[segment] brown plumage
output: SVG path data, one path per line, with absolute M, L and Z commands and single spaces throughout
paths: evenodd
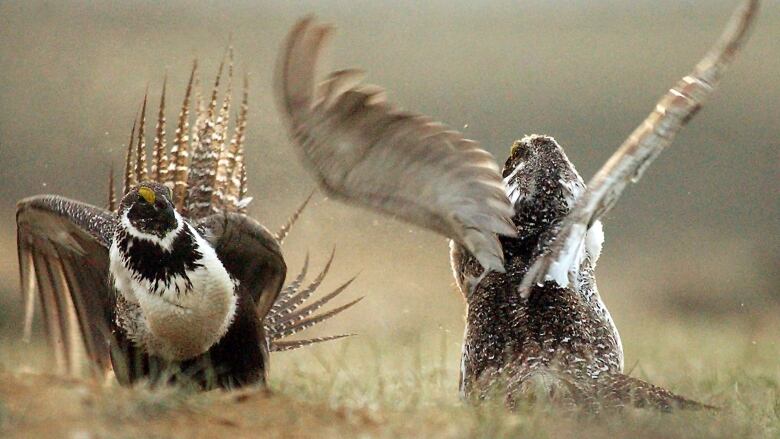
M 165 127 L 166 123 L 165 112 L 165 101 L 167 81 L 167 73 L 163 81 L 157 121 L 153 149 L 151 175 L 151 180 L 166 182 L 168 169 L 168 159 L 166 141 L 166 134 Z
M 168 182 L 173 185 L 173 192 L 175 207 L 181 213 L 186 214 L 185 206 L 187 191 L 187 184 L 189 169 L 189 131 L 190 101 L 193 89 L 193 83 L 197 69 L 197 61 L 194 60 L 180 113 L 171 153 L 168 175 Z
M 191 167 L 187 183 L 188 187 L 188 192 L 186 204 L 186 209 L 191 215 L 202 216 L 212 211 L 212 197 L 214 190 L 219 152 L 222 148 L 221 142 L 217 128 L 217 101 L 222 73 L 224 69 L 224 58 L 219 66 L 209 102 L 205 111 L 198 109 L 193 137 L 193 142 L 191 162 Z
M 227 84 L 222 106 L 220 108 L 216 118 L 213 143 L 214 142 L 217 159 L 216 172 L 214 178 L 214 186 L 212 194 L 212 205 L 214 210 L 219 211 L 226 200 L 228 188 L 227 185 L 231 173 L 228 168 L 231 161 L 229 157 L 230 151 L 230 147 L 227 140 L 229 131 L 233 76 L 233 50 L 231 46 L 228 56 L 228 75 Z
M 317 23 L 310 17 L 298 22 L 289 33 L 277 62 L 275 84 L 276 99 L 299 157 L 323 190 L 333 198 L 381 212 L 436 232 L 462 243 L 474 253 L 483 265 L 493 270 L 503 271 L 502 254 L 496 235 L 514 235 L 515 231 L 511 224 L 512 209 L 503 191 L 498 168 L 492 156 L 475 142 L 423 116 L 399 110 L 385 100 L 384 90 L 376 86 L 360 84 L 360 73 L 355 70 L 336 71 L 316 85 L 316 65 L 331 27 Z
M 758 0 L 746 0 L 735 14 L 720 40 L 695 69 L 663 98 L 652 113 L 613 155 L 587 187 L 561 148 L 551 137 L 533 135 L 516 142 L 503 168 L 503 183 L 499 180 L 491 157 L 470 141 L 423 116 L 397 111 L 386 103 L 382 88 L 360 85 L 361 72 L 354 69 L 336 71 L 315 87 L 315 68 L 319 52 L 331 29 L 307 18 L 297 23 L 289 34 L 277 65 L 275 90 L 278 104 L 300 157 L 326 193 L 340 199 L 396 216 L 451 237 L 452 270 L 468 305 L 462 362 L 461 389 L 467 399 L 477 401 L 498 394 L 513 408 L 519 400 L 549 399 L 567 406 L 597 410 L 627 406 L 651 407 L 663 410 L 708 407 L 624 374 L 621 337 L 598 293 L 594 272 L 603 239 L 600 218 L 611 208 L 627 184 L 638 179 L 645 168 L 670 143 L 675 133 L 692 118 L 744 41 L 757 10 Z
M 622 345 L 616 327 L 598 293 L 594 272 L 603 239 L 600 219 L 614 204 L 627 184 L 636 181 L 649 164 L 671 141 L 673 137 L 694 115 L 744 41 L 756 14 L 759 1 L 747 0 L 735 13 L 720 40 L 688 76 L 662 98 L 648 117 L 612 156 L 586 187 L 560 146 L 549 136 L 529 136 L 514 144 L 503 170 L 508 193 L 517 211 L 513 221 L 518 233 L 516 238 L 502 237 L 507 273 L 486 273 L 463 246 L 453 243 L 451 257 L 454 275 L 468 305 L 461 374 L 461 390 L 467 398 L 478 401 L 498 391 L 512 407 L 520 400 L 550 399 L 560 404 L 597 411 L 627 406 L 650 407 L 665 411 L 677 408 L 712 408 L 624 374 Z
M 567 217 L 555 242 L 546 256 L 537 260 L 521 286 L 525 291 L 535 283 L 541 283 L 553 268 L 552 264 L 562 255 L 573 252 L 572 246 L 581 241 L 584 231 L 610 210 L 628 184 L 638 182 L 643 173 L 652 162 L 672 141 L 677 132 L 692 119 L 716 87 L 720 79 L 740 48 L 746 40 L 758 10 L 758 1 L 745 1 L 737 10 L 721 36 L 712 48 L 694 68 L 692 73 L 682 79 L 662 97 L 650 115 L 630 135 L 588 184 L 589 190 L 579 199 L 571 215 Z
M 148 179 L 147 154 L 146 149 L 146 134 L 145 130 L 146 118 L 146 114 L 148 91 L 144 96 L 141 112 L 136 148 L 135 165 L 135 178 L 137 182 L 147 181 Z

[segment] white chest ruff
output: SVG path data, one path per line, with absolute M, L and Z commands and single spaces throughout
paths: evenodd
M 110 252 L 111 271 L 115 286 L 125 300 L 141 311 L 133 317 L 132 332 L 127 335 L 150 353 L 174 361 L 188 359 L 203 353 L 221 339 L 227 331 L 235 315 L 237 300 L 235 293 L 235 284 L 218 258 L 213 248 L 188 224 L 184 223 L 194 237 L 198 251 L 202 254 L 195 269 L 186 271 L 186 276 L 174 276 L 166 283 L 152 282 L 129 269 L 125 263 L 120 249 L 113 242 Z

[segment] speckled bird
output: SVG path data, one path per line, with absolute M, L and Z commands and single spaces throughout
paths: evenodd
M 456 282 L 467 304 L 460 387 L 464 397 L 474 403 L 499 394 L 511 408 L 520 401 L 549 400 L 564 406 L 597 410 L 630 406 L 664 409 L 709 407 L 625 374 L 623 350 L 618 331 L 598 292 L 594 272 L 604 239 L 601 218 L 609 211 L 629 182 L 637 182 L 648 165 L 669 145 L 677 132 L 691 119 L 714 88 L 746 38 L 757 11 L 759 1 L 747 0 L 738 8 L 717 44 L 686 76 L 660 100 L 648 118 L 641 123 L 587 186 L 554 138 L 534 134 L 514 143 L 504 166 L 502 187 L 512 206 L 511 230 L 496 226 L 500 243 L 484 246 L 492 237 L 480 234 L 477 241 L 462 238 L 471 232 L 469 225 L 448 229 L 455 216 L 431 219 L 446 200 L 479 218 L 481 212 L 457 196 L 474 190 L 455 168 L 444 171 L 450 163 L 435 156 L 441 150 L 465 151 L 477 144 L 424 116 L 398 111 L 386 103 L 382 88 L 360 84 L 360 72 L 351 68 L 334 72 L 311 93 L 315 78 L 312 72 L 330 27 L 316 24 L 312 18 L 303 19 L 291 31 L 277 69 L 277 94 L 282 115 L 286 114 L 292 139 L 323 189 L 347 201 L 387 213 L 402 204 L 409 214 L 402 218 L 451 236 L 451 262 Z M 386 179 L 392 168 L 411 169 L 425 162 L 431 181 L 439 172 L 451 179 L 450 190 L 437 193 L 406 191 L 407 185 L 416 190 L 415 181 Z M 478 166 L 491 169 L 489 156 L 470 152 L 459 157 L 461 167 Z M 371 159 L 375 157 L 387 158 L 382 164 Z M 499 206 L 503 197 L 493 197 Z

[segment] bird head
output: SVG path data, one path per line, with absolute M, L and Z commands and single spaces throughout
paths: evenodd
M 573 206 L 574 201 L 585 189 L 584 183 L 562 148 L 553 137 L 539 135 L 531 135 L 514 142 L 503 169 L 503 175 L 508 197 L 518 213 L 523 210 L 535 210 L 542 209 L 555 212 L 558 216 L 565 215 Z
M 122 220 L 143 234 L 152 235 L 159 238 L 163 238 L 178 227 L 180 219 L 173 208 L 171 189 L 157 182 L 144 182 L 129 191 L 123 198 L 119 207 L 119 214 Z

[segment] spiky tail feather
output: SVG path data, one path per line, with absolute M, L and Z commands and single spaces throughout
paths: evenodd
M 137 121 L 137 114 L 134 119 L 128 144 L 127 149 L 125 165 L 124 182 L 122 195 L 126 195 L 137 183 L 134 172 L 135 168 L 135 163 L 133 142 L 135 138 L 136 125 Z
M 245 80 L 241 108 L 234 124 L 234 137 L 229 137 L 233 65 L 232 48 L 228 48 L 228 83 L 221 106 L 217 108 L 220 83 L 225 60 L 221 64 L 207 105 L 201 105 L 202 99 L 197 83 L 197 60 L 193 64 L 180 112 L 170 153 L 167 149 L 165 107 L 166 103 L 167 75 L 163 83 L 151 157 L 151 168 L 147 162 L 146 123 L 146 111 L 148 100 L 148 91 L 144 96 L 140 120 L 136 115 L 127 152 L 123 194 L 142 181 L 152 180 L 166 185 L 172 189 L 175 208 L 181 214 L 191 218 L 199 218 L 215 212 L 244 212 L 252 197 L 246 197 L 246 170 L 243 156 L 248 108 L 247 80 Z M 190 125 L 191 100 L 193 92 L 196 98 L 195 122 Z M 136 122 L 139 128 L 136 135 Z
M 241 193 L 242 177 L 245 173 L 244 152 L 244 147 L 248 110 L 248 76 L 244 75 L 244 80 L 241 107 L 236 119 L 233 138 L 232 136 L 227 156 L 228 158 L 228 169 L 233 171 L 229 173 L 226 191 L 227 195 L 227 203 L 237 205 L 244 202 L 241 197 L 246 195 Z
M 156 181 L 167 182 L 168 162 L 166 139 L 166 132 L 165 103 L 167 80 L 167 73 L 163 81 L 160 102 L 158 110 L 158 116 L 155 133 L 152 157 L 151 178 Z
M 704 409 L 717 410 L 717 407 L 705 404 L 683 397 L 663 388 L 624 374 L 607 374 L 598 380 L 594 390 L 595 402 L 603 401 L 611 402 L 613 407 L 624 407 L 651 408 L 662 411 L 667 412 L 677 409 L 690 409 L 699 410 Z
M 217 101 L 225 60 L 223 59 L 219 66 L 208 106 L 205 110 L 198 109 L 193 138 L 193 148 L 188 183 L 187 210 L 192 217 L 200 218 L 212 213 L 212 196 L 214 192 L 214 188 L 220 150 L 220 135 L 217 123 Z
M 228 65 L 228 76 L 226 90 L 224 96 L 223 103 L 216 116 L 215 127 L 213 141 L 217 155 L 217 161 L 216 170 L 213 182 L 214 189 L 213 189 L 211 202 L 213 210 L 218 211 L 222 210 L 227 203 L 228 187 L 228 181 L 231 174 L 228 169 L 230 158 L 231 149 L 228 144 L 228 127 L 230 120 L 230 112 L 232 97 L 233 69 L 233 50 L 230 46 L 228 56 L 229 60 Z
M 618 410 L 626 408 L 649 408 L 664 412 L 670 412 L 677 409 L 696 410 L 718 410 L 718 408 L 683 397 L 663 388 L 621 373 L 602 373 L 597 379 L 568 371 L 561 372 L 552 368 L 541 367 L 531 372 L 524 374 L 523 378 L 510 385 L 507 395 L 507 407 L 515 409 L 521 401 L 532 402 L 546 400 L 553 404 L 576 410 L 583 410 L 594 413 Z
M 318 276 L 304 288 L 301 287 L 308 271 L 309 258 L 307 254 L 301 273 L 288 285 L 284 288 L 264 320 L 264 324 L 272 351 L 290 350 L 317 343 L 344 338 L 354 334 L 343 334 L 300 340 L 281 340 L 287 337 L 304 331 L 323 322 L 348 309 L 360 301 L 362 297 L 356 299 L 344 305 L 316 315 L 311 315 L 342 293 L 354 281 L 354 277 L 337 288 L 332 292 L 309 304 L 304 306 L 317 290 L 328 272 L 334 257 L 334 252 L 332 252 L 325 266 Z
M 313 196 L 315 191 L 312 191 L 303 203 L 299 207 L 289 218 L 279 231 L 276 233 L 275 238 L 281 245 L 307 205 Z
M 168 178 L 170 184 L 172 184 L 175 207 L 180 213 L 185 214 L 184 209 L 186 205 L 187 185 L 189 166 L 189 133 L 190 127 L 189 123 L 190 99 L 192 94 L 193 84 L 197 69 L 197 61 L 194 61 L 185 93 L 184 100 L 180 111 L 169 163 Z
M 138 132 L 136 153 L 135 170 L 135 177 L 137 182 L 148 181 L 148 172 L 146 151 L 145 128 L 148 91 L 145 93 L 142 106 L 141 115 Z

